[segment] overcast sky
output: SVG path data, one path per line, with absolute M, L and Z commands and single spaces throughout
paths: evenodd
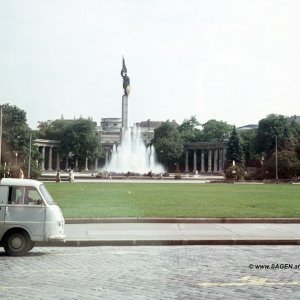
M 300 115 L 300 0 L 294 0 L 111 0 L 0 0 L 0 102 L 13 104 L 26 111 L 29 125 L 34 129 L 39 121 L 54 120 L 58 118 L 90 117 L 99 123 L 103 117 L 121 117 L 122 79 L 120 73 L 124 54 L 131 83 L 131 93 L 129 97 L 129 124 L 145 120 L 175 120 L 179 123 L 195 114 L 201 124 L 210 119 L 222 120 L 239 126 L 257 122 L 269 114 Z

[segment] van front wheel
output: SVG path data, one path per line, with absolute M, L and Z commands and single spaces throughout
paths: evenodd
M 7 254 L 7 255 L 14 256 L 21 256 L 26 254 L 32 247 L 32 242 L 27 232 L 20 230 L 10 232 L 5 236 L 4 241 L 4 248 Z

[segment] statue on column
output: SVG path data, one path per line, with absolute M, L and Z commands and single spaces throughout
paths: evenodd
M 125 60 L 123 56 L 122 68 L 121 73 L 121 75 L 123 79 L 123 83 L 124 95 L 128 96 L 130 92 L 130 80 L 128 76 L 127 75 L 127 69 L 125 64 Z

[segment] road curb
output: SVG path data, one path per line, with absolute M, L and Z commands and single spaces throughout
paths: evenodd
M 182 239 L 174 240 L 169 240 L 70 240 L 63 242 L 54 242 L 50 243 L 42 242 L 37 242 L 35 247 L 80 247 L 103 246 L 184 246 L 207 245 L 260 245 L 300 245 L 300 239 L 250 239 L 241 239 L 207 240 L 186 240 Z
M 296 223 L 300 223 L 300 218 L 149 218 L 132 217 L 128 218 L 66 218 L 65 220 L 66 224 L 79 224 L 102 223 L 291 223 L 295 224 Z

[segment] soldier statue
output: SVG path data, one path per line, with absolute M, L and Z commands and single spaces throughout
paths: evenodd
M 127 75 L 127 69 L 125 64 L 125 60 L 123 56 L 123 62 L 122 66 L 121 75 L 123 79 L 123 83 L 124 95 L 128 96 L 130 92 L 130 80 L 128 76 Z

